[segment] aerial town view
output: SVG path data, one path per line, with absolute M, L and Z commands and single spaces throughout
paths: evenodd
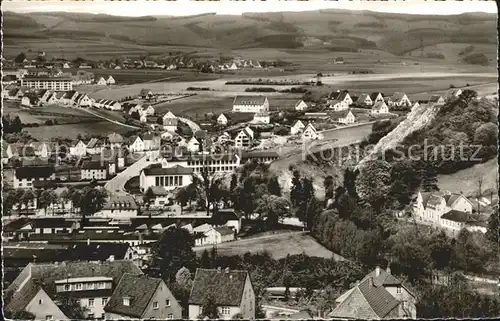
M 482 318 L 500 316 L 500 246 L 499 231 L 497 17 L 495 1 L 321 1 L 33 1 L 2 1 L 2 208 L 3 316 L 8 319 L 32 320 L 205 319 L 395 319 Z

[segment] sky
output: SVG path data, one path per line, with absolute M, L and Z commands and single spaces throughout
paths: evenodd
M 181 16 L 208 13 L 239 15 L 246 12 L 304 11 L 309 10 L 330 9 L 369 10 L 376 11 L 398 13 L 429 14 L 458 14 L 466 12 L 479 12 L 497 13 L 497 7 L 495 1 L 473 0 L 456 1 L 452 0 L 443 1 L 431 0 L 398 0 L 378 1 L 346 0 L 320 0 L 298 1 L 276 0 L 260 1 L 256 0 L 238 1 L 231 0 L 209 1 L 178 0 L 174 1 L 160 0 L 133 0 L 127 1 L 91 0 L 48 0 L 3 0 L 2 5 L 2 10 L 20 12 L 59 11 L 97 13 L 126 16 L 163 15 Z

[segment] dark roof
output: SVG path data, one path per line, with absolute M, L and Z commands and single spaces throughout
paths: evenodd
M 358 288 L 363 295 L 370 306 L 377 315 L 382 318 L 386 316 L 390 311 L 396 307 L 400 303 L 382 286 L 378 286 L 373 283 L 371 278 L 359 284 Z
M 328 99 L 333 100 L 343 101 L 346 97 L 348 94 L 348 92 L 346 91 L 333 91 L 335 92 L 331 92 L 328 98 Z
M 158 278 L 152 278 L 144 275 L 124 273 L 122 277 L 104 309 L 107 312 L 115 313 L 120 315 L 124 315 L 136 318 L 140 318 L 142 316 L 158 287 L 162 282 L 162 280 Z M 130 297 L 130 305 L 128 306 L 123 305 L 123 297 Z
M 52 175 L 56 173 L 54 167 L 50 166 L 37 166 L 35 167 L 23 167 L 17 168 L 15 172 L 15 176 L 19 179 L 24 179 L 24 178 L 28 179 L 39 178 L 48 178 Z
M 392 101 L 396 102 L 401 100 L 405 95 L 405 93 L 401 92 L 395 92 L 391 98 L 390 97 L 391 101 Z
M 83 169 L 100 169 L 98 170 L 106 169 L 106 165 L 100 161 L 84 161 L 81 167 Z
M 371 99 L 369 95 L 367 94 L 362 94 L 358 97 L 357 102 L 359 103 L 363 102 L 368 98 L 370 98 Z
M 113 291 L 112 289 L 97 289 L 95 290 L 71 291 L 58 293 L 58 295 L 63 297 L 80 298 L 88 298 L 109 297 L 112 295 Z
M 240 95 L 236 96 L 233 102 L 233 105 L 262 105 L 266 102 L 264 101 L 268 98 L 266 96 L 258 95 Z
M 3 226 L 3 231 L 6 232 L 14 232 L 18 230 L 32 221 L 28 218 L 20 218 L 18 219 L 13 221 Z
M 34 219 L 32 222 L 34 228 L 67 228 L 72 227 L 75 222 L 66 220 L 67 219 L 61 218 L 45 218 L 41 219 Z
M 468 213 L 456 210 L 452 210 L 442 215 L 440 218 L 462 223 L 471 222 L 475 221 L 475 219 L 471 217 L 470 213 Z
M 385 270 L 381 268 L 379 268 L 379 274 L 377 277 L 377 269 L 374 270 L 365 276 L 362 281 L 367 280 L 365 279 L 371 278 L 376 285 L 382 285 L 386 286 L 393 285 L 402 285 L 401 281 L 396 278 Z
M 379 94 L 381 94 L 383 97 L 382 93 L 378 92 L 372 92 L 370 95 L 370 99 L 371 97 L 372 101 L 376 99 Z
M 189 299 L 189 304 L 202 305 L 207 294 L 213 294 L 217 306 L 239 306 L 241 302 L 245 284 L 248 274 L 246 271 L 236 270 L 231 270 L 227 271 L 223 269 L 219 271 L 215 269 L 197 269 L 193 283 Z
M 223 209 L 218 211 L 212 215 L 212 220 L 217 223 L 224 224 L 229 220 L 238 220 L 241 218 L 241 214 L 232 209 Z
M 448 206 L 454 205 L 453 204 L 458 198 L 460 198 L 461 194 L 448 194 L 443 196 Z
M 230 228 L 225 226 L 220 226 L 222 227 L 216 227 L 213 229 L 219 233 L 224 236 L 225 235 L 230 235 L 234 234 L 234 230 Z
M 277 152 L 273 151 L 253 151 L 249 152 L 243 152 L 242 155 L 242 160 L 254 158 L 269 157 L 274 157 L 278 158 L 279 156 Z
M 117 260 L 127 259 L 125 256 L 127 252 L 130 247 L 128 243 L 115 243 L 109 242 L 93 243 L 93 242 L 89 244 L 83 243 L 69 245 L 69 254 L 72 261 L 106 261 L 110 256 L 114 256 L 114 259 Z
M 432 95 L 431 97 L 430 95 L 429 102 L 436 102 L 441 98 L 443 97 L 439 95 Z
M 144 169 L 145 176 L 146 175 L 190 175 L 193 173 L 193 169 L 184 167 L 179 165 L 173 166 L 175 167 L 166 168 L 155 166 L 151 166 L 150 164 L 150 166 Z

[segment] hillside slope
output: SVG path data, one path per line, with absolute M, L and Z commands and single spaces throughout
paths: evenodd
M 124 42 L 146 45 L 170 45 L 201 46 L 233 49 L 253 47 L 264 48 L 294 48 L 312 44 L 325 47 L 360 49 L 361 48 L 378 48 L 391 53 L 400 55 L 420 47 L 421 38 L 426 46 L 441 43 L 459 43 L 496 44 L 496 17 L 492 14 L 468 14 L 444 16 L 393 14 L 365 11 L 329 10 L 301 12 L 249 13 L 237 16 L 208 14 L 184 17 L 152 16 L 140 17 L 119 17 L 115 16 L 57 12 L 20 14 L 9 12 L 4 12 L 4 39 L 23 41 L 24 38 L 38 38 L 63 37 L 76 40 L 87 39 L 118 39 Z

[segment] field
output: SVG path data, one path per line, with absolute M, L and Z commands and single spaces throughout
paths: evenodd
M 131 130 L 132 129 L 105 121 L 98 121 L 91 123 L 79 123 L 64 125 L 42 126 L 38 127 L 24 128 L 23 130 L 31 134 L 31 136 L 36 138 L 41 141 L 44 140 L 48 141 L 52 138 L 58 137 L 76 139 L 78 134 L 85 135 L 102 136 L 106 136 L 112 132 L 116 132 L 122 134 Z
M 98 118 L 87 113 L 85 111 L 71 108 L 67 108 L 53 105 L 44 107 L 35 107 L 31 108 L 21 107 L 19 102 L 11 101 L 4 101 L 3 108 L 3 113 L 5 114 L 18 115 L 24 124 L 33 123 L 43 124 L 47 120 L 57 121 L 57 123 L 62 124 L 97 121 Z
M 243 239 L 236 241 L 218 244 L 217 249 L 218 254 L 227 256 L 234 255 L 242 255 L 248 252 L 253 253 L 257 253 L 267 251 L 275 259 L 285 258 L 288 254 L 292 255 L 305 253 L 307 255 L 328 258 L 334 258 L 337 260 L 343 260 L 340 256 L 336 255 L 322 246 L 311 236 L 302 232 L 292 232 L 290 233 L 273 235 L 258 237 L 251 239 Z M 201 253 L 204 249 L 198 249 L 197 252 Z
M 180 116 L 198 118 L 202 117 L 208 113 L 220 114 L 222 112 L 226 112 L 232 110 L 232 105 L 233 97 L 217 97 L 206 95 L 197 95 L 189 97 L 159 104 L 154 106 L 156 113 L 161 114 L 170 111 L 176 115 Z
M 482 177 L 483 179 L 482 190 L 484 194 L 488 195 L 492 191 L 496 194 L 497 190 L 496 179 L 498 176 L 498 162 L 495 158 L 482 164 L 476 165 L 470 168 L 465 169 L 452 174 L 442 175 L 438 175 L 438 185 L 441 190 L 447 190 L 458 193 L 458 192 L 462 192 L 467 196 L 476 196 L 478 192 L 478 185 L 477 178 Z M 460 182 L 459 186 L 456 182 Z

